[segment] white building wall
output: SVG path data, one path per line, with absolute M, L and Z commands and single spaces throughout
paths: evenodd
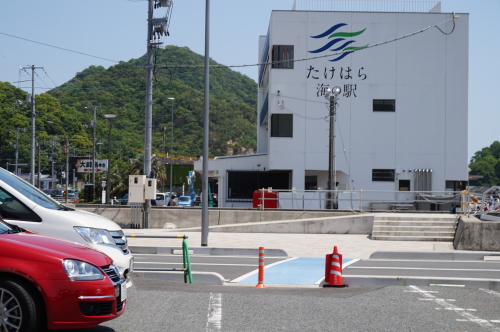
M 420 34 L 381 46 L 355 52 L 336 62 L 327 61 L 332 57 L 295 62 L 294 69 L 271 69 L 269 91 L 272 96 L 268 113 L 294 113 L 294 138 L 269 138 L 269 164 L 271 169 L 288 169 L 293 165 L 293 186 L 300 190 L 304 187 L 303 173 L 315 170 L 323 182 L 326 177 L 322 174 L 328 170 L 328 122 L 316 119 L 329 115 L 325 98 L 317 93 L 321 85 L 340 86 L 342 90 L 337 111 L 336 140 L 336 170 L 348 175 L 337 179 L 341 184 L 361 189 L 398 190 L 398 182 L 371 182 L 372 169 L 405 169 L 405 175 L 413 183 L 413 177 L 406 170 L 418 168 L 433 169 L 433 190 L 445 190 L 445 180 L 467 180 L 467 95 L 468 73 L 468 14 L 460 14 L 454 32 L 447 37 L 435 28 Z M 361 35 L 354 37 L 356 46 L 371 45 L 406 35 L 450 18 L 452 14 L 328 12 L 305 12 L 273 11 L 270 25 L 271 51 L 273 45 L 294 45 L 294 59 L 310 58 L 328 53 L 313 54 L 309 52 L 326 44 L 324 38 L 311 38 L 337 23 L 346 23 L 342 31 L 358 31 L 366 29 Z M 396 112 L 372 112 L 373 99 L 396 99 Z M 345 96 L 345 85 L 356 86 L 355 95 Z M 453 22 L 449 21 L 440 28 L 451 32 Z M 351 78 L 345 78 L 345 70 L 349 68 Z M 310 66 L 317 70 L 307 77 Z M 333 66 L 336 70 L 332 79 L 330 70 Z M 317 185 L 326 187 L 326 181 Z M 344 77 L 339 77 L 341 69 Z
M 210 161 L 210 170 L 218 169 L 219 179 L 219 204 L 223 207 L 227 192 L 226 169 L 253 169 L 253 164 L 261 163 L 268 170 L 292 170 L 292 186 L 299 190 L 304 189 L 305 175 L 317 175 L 318 187 L 326 188 L 328 176 L 328 144 L 329 140 L 328 103 L 324 96 L 326 88 L 340 87 L 335 130 L 335 139 L 337 180 L 342 188 L 398 191 L 400 179 L 410 180 L 414 190 L 414 169 L 432 169 L 432 191 L 445 191 L 445 181 L 467 181 L 468 58 L 469 14 L 459 14 L 453 33 L 446 35 L 434 28 L 413 36 L 379 46 L 354 52 L 333 63 L 333 51 L 310 53 L 334 39 L 310 37 L 320 34 L 336 24 L 345 23 L 336 32 L 363 32 L 328 48 L 332 49 L 347 41 L 354 41 L 350 46 L 373 45 L 409 34 L 447 20 L 440 28 L 448 32 L 453 29 L 452 14 L 436 13 L 405 13 L 272 11 L 269 27 L 269 52 L 277 45 L 294 45 L 294 60 L 309 59 L 294 62 L 294 69 L 267 68 L 269 75 L 268 84 L 259 87 L 258 113 L 267 93 L 269 94 L 268 123 L 260 127 L 260 113 L 257 118 L 258 153 L 263 153 L 250 160 L 246 157 L 235 157 Z M 271 114 L 293 114 L 293 137 L 271 137 Z M 396 99 L 396 112 L 373 112 L 373 99 Z M 395 182 L 372 182 L 372 169 L 395 169 Z M 405 194 L 391 193 L 377 198 L 388 200 L 400 199 Z M 266 36 L 260 36 L 258 61 L 262 58 Z M 363 197 L 364 202 L 371 197 L 367 192 Z M 347 94 L 349 87 L 354 90 Z

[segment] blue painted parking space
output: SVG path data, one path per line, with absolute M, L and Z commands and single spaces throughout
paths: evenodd
M 266 266 L 265 273 L 264 284 L 279 284 L 302 285 L 313 285 L 317 283 L 324 277 L 325 269 L 325 258 L 317 258 L 299 257 L 282 261 Z M 239 283 L 257 284 L 258 269 L 233 281 Z M 348 258 L 343 258 L 342 265 L 346 264 L 353 260 Z

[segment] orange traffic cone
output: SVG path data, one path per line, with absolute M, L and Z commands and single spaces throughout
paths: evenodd
M 323 285 L 324 288 L 344 288 L 348 285 L 344 285 L 342 279 L 342 255 L 338 254 L 337 248 L 338 247 L 334 246 L 334 251 L 331 255 L 331 261 L 329 275 L 328 282 Z

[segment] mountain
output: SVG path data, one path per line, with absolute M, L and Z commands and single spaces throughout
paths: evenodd
M 83 155 L 89 154 L 92 149 L 92 135 L 93 105 L 97 106 L 96 136 L 103 158 L 107 158 L 108 125 L 103 114 L 113 113 L 117 115 L 112 124 L 112 148 L 114 158 L 126 159 L 137 156 L 144 147 L 145 79 L 145 71 L 142 67 L 146 62 L 146 56 L 117 64 L 106 69 L 100 66 L 91 66 L 76 74 L 74 78 L 59 87 L 36 96 L 36 133 L 42 144 L 42 150 L 51 150 L 51 140 L 56 134 L 62 138 L 62 129 L 46 122 L 53 121 L 60 124 L 69 137 L 72 154 Z M 162 129 L 165 128 L 165 151 L 169 153 L 172 121 L 172 97 L 174 114 L 173 129 L 173 147 L 175 156 L 194 156 L 202 154 L 203 128 L 203 71 L 204 58 L 185 47 L 167 46 L 164 50 L 157 49 L 154 55 L 155 63 L 166 68 L 156 70 L 154 77 L 153 100 L 153 153 L 160 154 L 163 146 Z M 251 78 L 224 67 L 210 69 L 210 156 L 246 153 L 254 153 L 256 145 L 256 116 L 257 84 Z M 30 105 L 17 105 L 16 100 L 25 100 L 25 92 L 6 82 L 0 82 L 0 119 L 2 125 L 0 140 L 0 163 L 14 163 L 16 128 L 30 128 Z M 19 131 L 19 161 L 26 162 L 29 158 L 30 141 L 28 132 Z M 55 154 L 61 154 L 62 140 L 55 147 Z M 173 66 L 197 66 L 197 68 L 177 68 Z M 48 160 L 48 154 L 44 153 L 41 158 Z M 210 65 L 219 65 L 211 60 Z
M 166 127 L 166 142 L 170 142 L 172 101 L 166 98 L 174 98 L 174 155 L 195 156 L 202 153 L 203 111 L 203 68 L 204 58 L 185 47 L 168 46 L 163 50 L 155 50 L 154 63 L 168 66 L 156 71 L 154 77 L 153 100 L 153 152 L 162 152 L 162 128 Z M 145 70 L 141 68 L 146 62 L 146 55 L 105 69 L 101 67 L 90 67 L 78 74 L 71 80 L 56 90 L 49 91 L 49 94 L 58 99 L 62 107 L 82 111 L 86 105 L 102 105 L 98 110 L 101 114 L 108 113 L 118 114 L 113 126 L 118 129 L 123 137 L 122 144 L 138 148 L 143 146 L 145 96 Z M 238 153 L 254 150 L 256 145 L 256 115 L 257 85 L 252 79 L 228 68 L 212 68 L 210 75 L 210 156 L 226 155 L 231 148 Z M 187 66 L 198 66 L 198 68 L 169 68 L 168 65 Z M 211 65 L 219 65 L 215 61 L 211 61 Z M 170 145 L 166 143 L 166 152 Z

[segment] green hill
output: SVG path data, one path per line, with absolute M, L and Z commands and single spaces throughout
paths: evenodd
M 106 159 L 108 129 L 104 114 L 109 113 L 117 114 L 112 130 L 113 156 L 123 160 L 137 156 L 144 146 L 145 70 L 141 68 L 146 63 L 145 56 L 106 68 L 98 66 L 92 66 L 76 74 L 74 78 L 57 88 L 36 96 L 36 132 L 42 143 L 42 150 L 50 150 L 50 139 L 55 135 L 61 135 L 61 129 L 46 123 L 52 120 L 60 124 L 69 135 L 72 154 L 87 155 L 92 149 L 92 131 L 89 127 L 94 115 L 91 105 L 97 105 L 97 143 L 103 142 L 101 153 Z M 201 66 L 197 68 L 169 68 L 157 70 L 154 76 L 153 101 L 153 153 L 162 153 L 162 128 L 166 128 L 166 153 L 170 150 L 171 117 L 172 101 L 166 98 L 174 97 L 174 155 L 195 156 L 202 153 L 203 113 L 203 57 L 184 47 L 167 46 L 164 50 L 156 50 L 155 64 Z M 225 155 L 232 151 L 236 154 L 254 152 L 256 145 L 256 115 L 257 85 L 251 78 L 226 68 L 213 68 L 210 73 L 210 156 Z M 30 129 L 30 105 L 17 105 L 16 100 L 25 100 L 25 92 L 6 82 L 0 82 L 0 120 L 3 125 L 0 140 L 0 163 L 14 162 L 16 127 Z M 29 160 L 29 131 L 19 133 L 19 156 L 21 163 Z M 61 144 L 57 144 L 56 153 L 61 154 Z M 44 153 L 42 158 L 46 159 L 48 154 Z

